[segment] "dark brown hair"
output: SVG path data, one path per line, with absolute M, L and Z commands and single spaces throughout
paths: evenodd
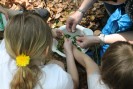
M 115 42 L 117 43 L 113 43 L 107 50 L 102 59 L 101 74 L 102 79 L 104 83 L 108 85 L 111 89 L 133 89 L 133 47 L 130 43 L 126 42 Z

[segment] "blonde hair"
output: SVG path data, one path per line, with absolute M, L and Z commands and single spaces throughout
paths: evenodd
M 37 85 L 41 72 L 38 66 L 33 61 L 39 60 L 37 61 L 43 62 L 43 64 L 47 63 L 48 60 L 49 62 L 49 58 L 48 58 L 51 51 L 52 41 L 52 35 L 51 30 L 47 23 L 43 21 L 41 17 L 36 14 L 24 13 L 23 14 L 19 14 L 15 16 L 11 19 L 7 25 L 6 29 L 4 33 L 4 37 L 7 51 L 12 58 L 15 59 L 17 59 L 15 58 L 23 53 L 29 56 L 30 56 L 30 62 L 28 66 L 24 67 L 18 67 L 17 71 L 14 76 L 13 79 L 10 84 L 11 88 L 12 89 L 32 89 Z M 49 51 L 48 52 L 48 56 L 45 55 L 45 51 Z M 48 47 L 48 50 L 47 49 Z

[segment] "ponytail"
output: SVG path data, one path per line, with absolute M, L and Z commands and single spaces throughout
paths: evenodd
M 32 89 L 36 86 L 38 79 L 39 73 L 38 75 L 39 71 L 38 73 L 39 69 L 37 66 L 35 66 L 31 68 L 30 68 L 26 66 L 27 67 L 19 67 L 11 82 L 10 84 L 11 88 L 12 89 Z

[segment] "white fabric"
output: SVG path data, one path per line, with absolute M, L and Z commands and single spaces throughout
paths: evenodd
M 90 75 L 89 75 L 87 79 L 88 83 L 88 89 L 109 89 L 108 86 L 106 86 L 100 78 L 100 74 L 98 73 L 94 73 Z
M 41 67 L 43 75 L 41 76 L 40 81 L 39 81 L 43 89 L 73 89 L 73 84 L 71 76 L 60 67 L 59 65 L 55 64 L 49 64 L 47 65 L 42 68 Z M 10 89 L 10 87 L 9 86 L 14 74 L 16 71 L 17 67 L 14 60 L 12 59 L 11 58 L 6 51 L 4 43 L 4 41 L 2 41 L 2 43 L 0 45 L 0 89 Z M 40 86 L 38 85 L 34 88 L 36 89 L 40 89 Z
M 5 49 L 5 44 L 4 40 L 0 40 L 1 41 L 0 44 L 0 51 Z

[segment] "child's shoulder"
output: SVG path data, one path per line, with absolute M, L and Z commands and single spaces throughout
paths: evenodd
M 42 84 L 42 87 L 44 84 L 44 88 L 51 89 L 72 89 L 73 87 L 73 82 L 71 76 L 57 64 L 53 63 L 50 63 L 46 65 L 42 68 L 42 72 L 43 74 L 40 81 Z M 48 86 L 48 85 L 52 85 L 53 86 Z M 69 88 L 65 88 L 67 87 L 71 87 Z M 45 84 L 42 83 L 44 83 L 45 81 Z M 63 87 L 64 85 L 65 87 Z
M 7 52 L 5 47 L 5 43 L 3 39 L 0 44 L 0 65 L 8 64 L 10 62 L 15 60 L 10 60 L 12 59 L 8 53 Z
M 88 85 L 89 89 L 109 89 L 107 85 L 105 84 L 104 83 L 101 79 L 101 77 L 100 73 L 96 72 L 92 73 L 92 74 L 87 76 Z
M 61 73 L 65 72 L 66 73 L 63 68 L 59 65 L 55 63 L 49 63 L 45 65 L 42 69 L 43 71 L 50 72 L 54 72 L 58 73 L 60 70 Z
M 0 64 L 3 64 L 8 62 L 10 58 L 10 57 L 6 51 L 7 50 L 1 50 L 0 48 Z
M 57 64 L 53 63 L 50 63 L 46 65 L 42 68 L 43 73 L 49 76 L 46 77 L 53 77 L 58 79 L 56 80 L 61 79 L 71 79 L 71 78 L 70 74 L 65 71 L 62 67 Z

